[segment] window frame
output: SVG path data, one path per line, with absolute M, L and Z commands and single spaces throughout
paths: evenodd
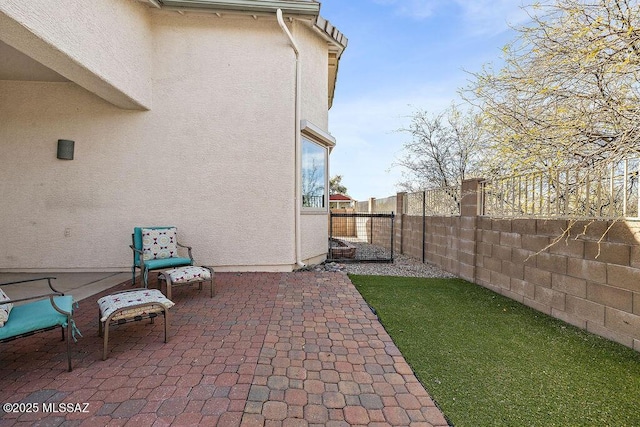
M 300 188 L 299 201 L 302 214 L 328 214 L 329 210 L 329 155 L 331 150 L 335 145 L 335 139 L 329 134 L 306 120 L 301 120 L 301 127 L 300 148 L 301 152 L 300 159 L 301 163 L 300 168 L 300 175 L 301 184 Z M 323 196 L 322 207 L 304 206 L 303 195 L 303 189 L 304 157 L 303 146 L 306 142 L 313 144 L 323 150 L 324 160 L 324 169 Z

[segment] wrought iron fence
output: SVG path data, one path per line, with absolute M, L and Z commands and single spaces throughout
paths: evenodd
M 481 182 L 481 215 L 496 217 L 546 217 L 597 218 L 610 219 L 620 218 L 639 219 L 640 203 L 638 180 L 640 169 L 640 159 L 630 159 L 610 164 L 598 170 L 590 168 L 568 169 L 508 177 Z
M 457 187 L 447 187 L 406 194 L 405 201 L 404 213 L 415 216 L 427 215 L 428 216 L 456 216 L 460 214 L 461 188 Z
M 325 198 L 323 195 L 318 196 L 314 195 L 303 194 L 302 199 L 303 207 L 320 208 L 324 208 Z
M 481 181 L 479 191 L 479 213 L 484 216 L 499 217 L 569 218 L 576 219 L 588 218 L 609 219 L 640 219 L 640 158 L 635 158 L 609 164 L 599 168 L 576 168 L 534 173 Z M 406 194 L 402 214 L 414 216 L 459 216 L 462 195 L 461 187 L 447 187 Z M 385 199 L 375 200 L 373 213 L 396 211 L 396 195 Z M 357 204 L 356 212 L 369 212 L 369 200 Z
M 393 262 L 394 243 L 393 239 L 394 231 L 394 213 L 353 213 L 331 211 L 329 222 L 329 244 L 327 260 L 342 262 Z

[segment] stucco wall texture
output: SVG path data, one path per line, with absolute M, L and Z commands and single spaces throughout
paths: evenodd
M 150 73 L 151 69 L 151 30 L 147 8 L 140 3 L 127 0 L 112 0 L 96 2 L 91 0 L 31 0 L 27 2 L 17 1 L 8 1 L 0 3 L 0 39 L 51 69 L 101 97 L 123 108 L 140 109 L 150 108 L 152 99 Z
M 215 266 L 220 270 L 289 271 L 295 265 L 295 119 L 295 56 L 274 17 L 218 16 L 211 14 L 179 13 L 136 7 L 148 15 L 141 18 L 148 36 L 126 40 L 131 52 L 144 51 L 149 57 L 149 67 L 143 57 L 141 69 L 137 69 L 136 58 L 109 65 L 87 58 L 98 75 L 128 75 L 143 88 L 148 83 L 152 97 L 150 110 L 126 110 L 71 82 L 0 81 L 0 183 L 1 205 L 0 226 L 4 231 L 0 254 L 0 271 L 125 271 L 131 267 L 130 235 L 134 226 L 176 225 L 180 242 L 193 246 L 196 263 Z M 302 75 L 302 117 L 327 130 L 327 43 L 304 24 L 292 23 L 290 27 L 301 49 Z M 302 215 L 302 259 L 322 259 L 327 249 L 326 215 Z M 56 159 L 57 139 L 75 140 L 75 160 Z M 112 42 L 105 36 L 95 48 Z M 113 1 L 110 5 L 129 8 L 121 1 Z M 121 70 L 105 70 L 112 66 Z

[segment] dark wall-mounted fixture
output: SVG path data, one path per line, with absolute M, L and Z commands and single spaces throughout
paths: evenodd
M 57 149 L 57 158 L 65 160 L 73 160 L 74 156 L 74 141 L 71 140 L 59 139 Z

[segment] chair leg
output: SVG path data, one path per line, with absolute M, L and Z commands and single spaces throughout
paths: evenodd
M 164 324 L 165 334 L 165 338 L 164 342 L 166 343 L 168 342 L 168 338 L 169 320 L 169 314 L 167 309 L 165 308 L 163 312 L 164 316 Z
M 99 337 L 103 337 L 103 324 L 101 320 L 101 313 L 99 310 L 98 317 L 98 327 L 99 325 L 98 331 L 98 335 Z
M 210 281 L 209 279 L 210 285 L 210 297 L 213 298 L 215 294 L 214 283 L 215 273 L 211 267 L 204 267 L 209 270 L 210 274 Z
M 166 295 L 169 300 L 171 300 L 172 296 L 172 283 L 170 275 L 166 274 L 168 275 L 163 275 L 165 281 L 166 287 Z
M 148 278 L 149 272 L 145 267 L 143 274 L 143 286 L 146 290 L 148 287 Z
M 110 320 L 108 318 L 104 326 L 104 337 L 103 356 L 103 361 L 107 359 L 108 342 L 109 324 Z
M 67 343 L 66 344 L 67 348 L 68 368 L 68 372 L 72 372 L 71 353 L 70 343 L 71 339 L 71 331 L 72 327 L 71 320 L 69 320 L 67 328 L 67 335 L 66 339 Z
M 132 285 L 135 286 L 135 266 L 133 266 L 132 269 Z

